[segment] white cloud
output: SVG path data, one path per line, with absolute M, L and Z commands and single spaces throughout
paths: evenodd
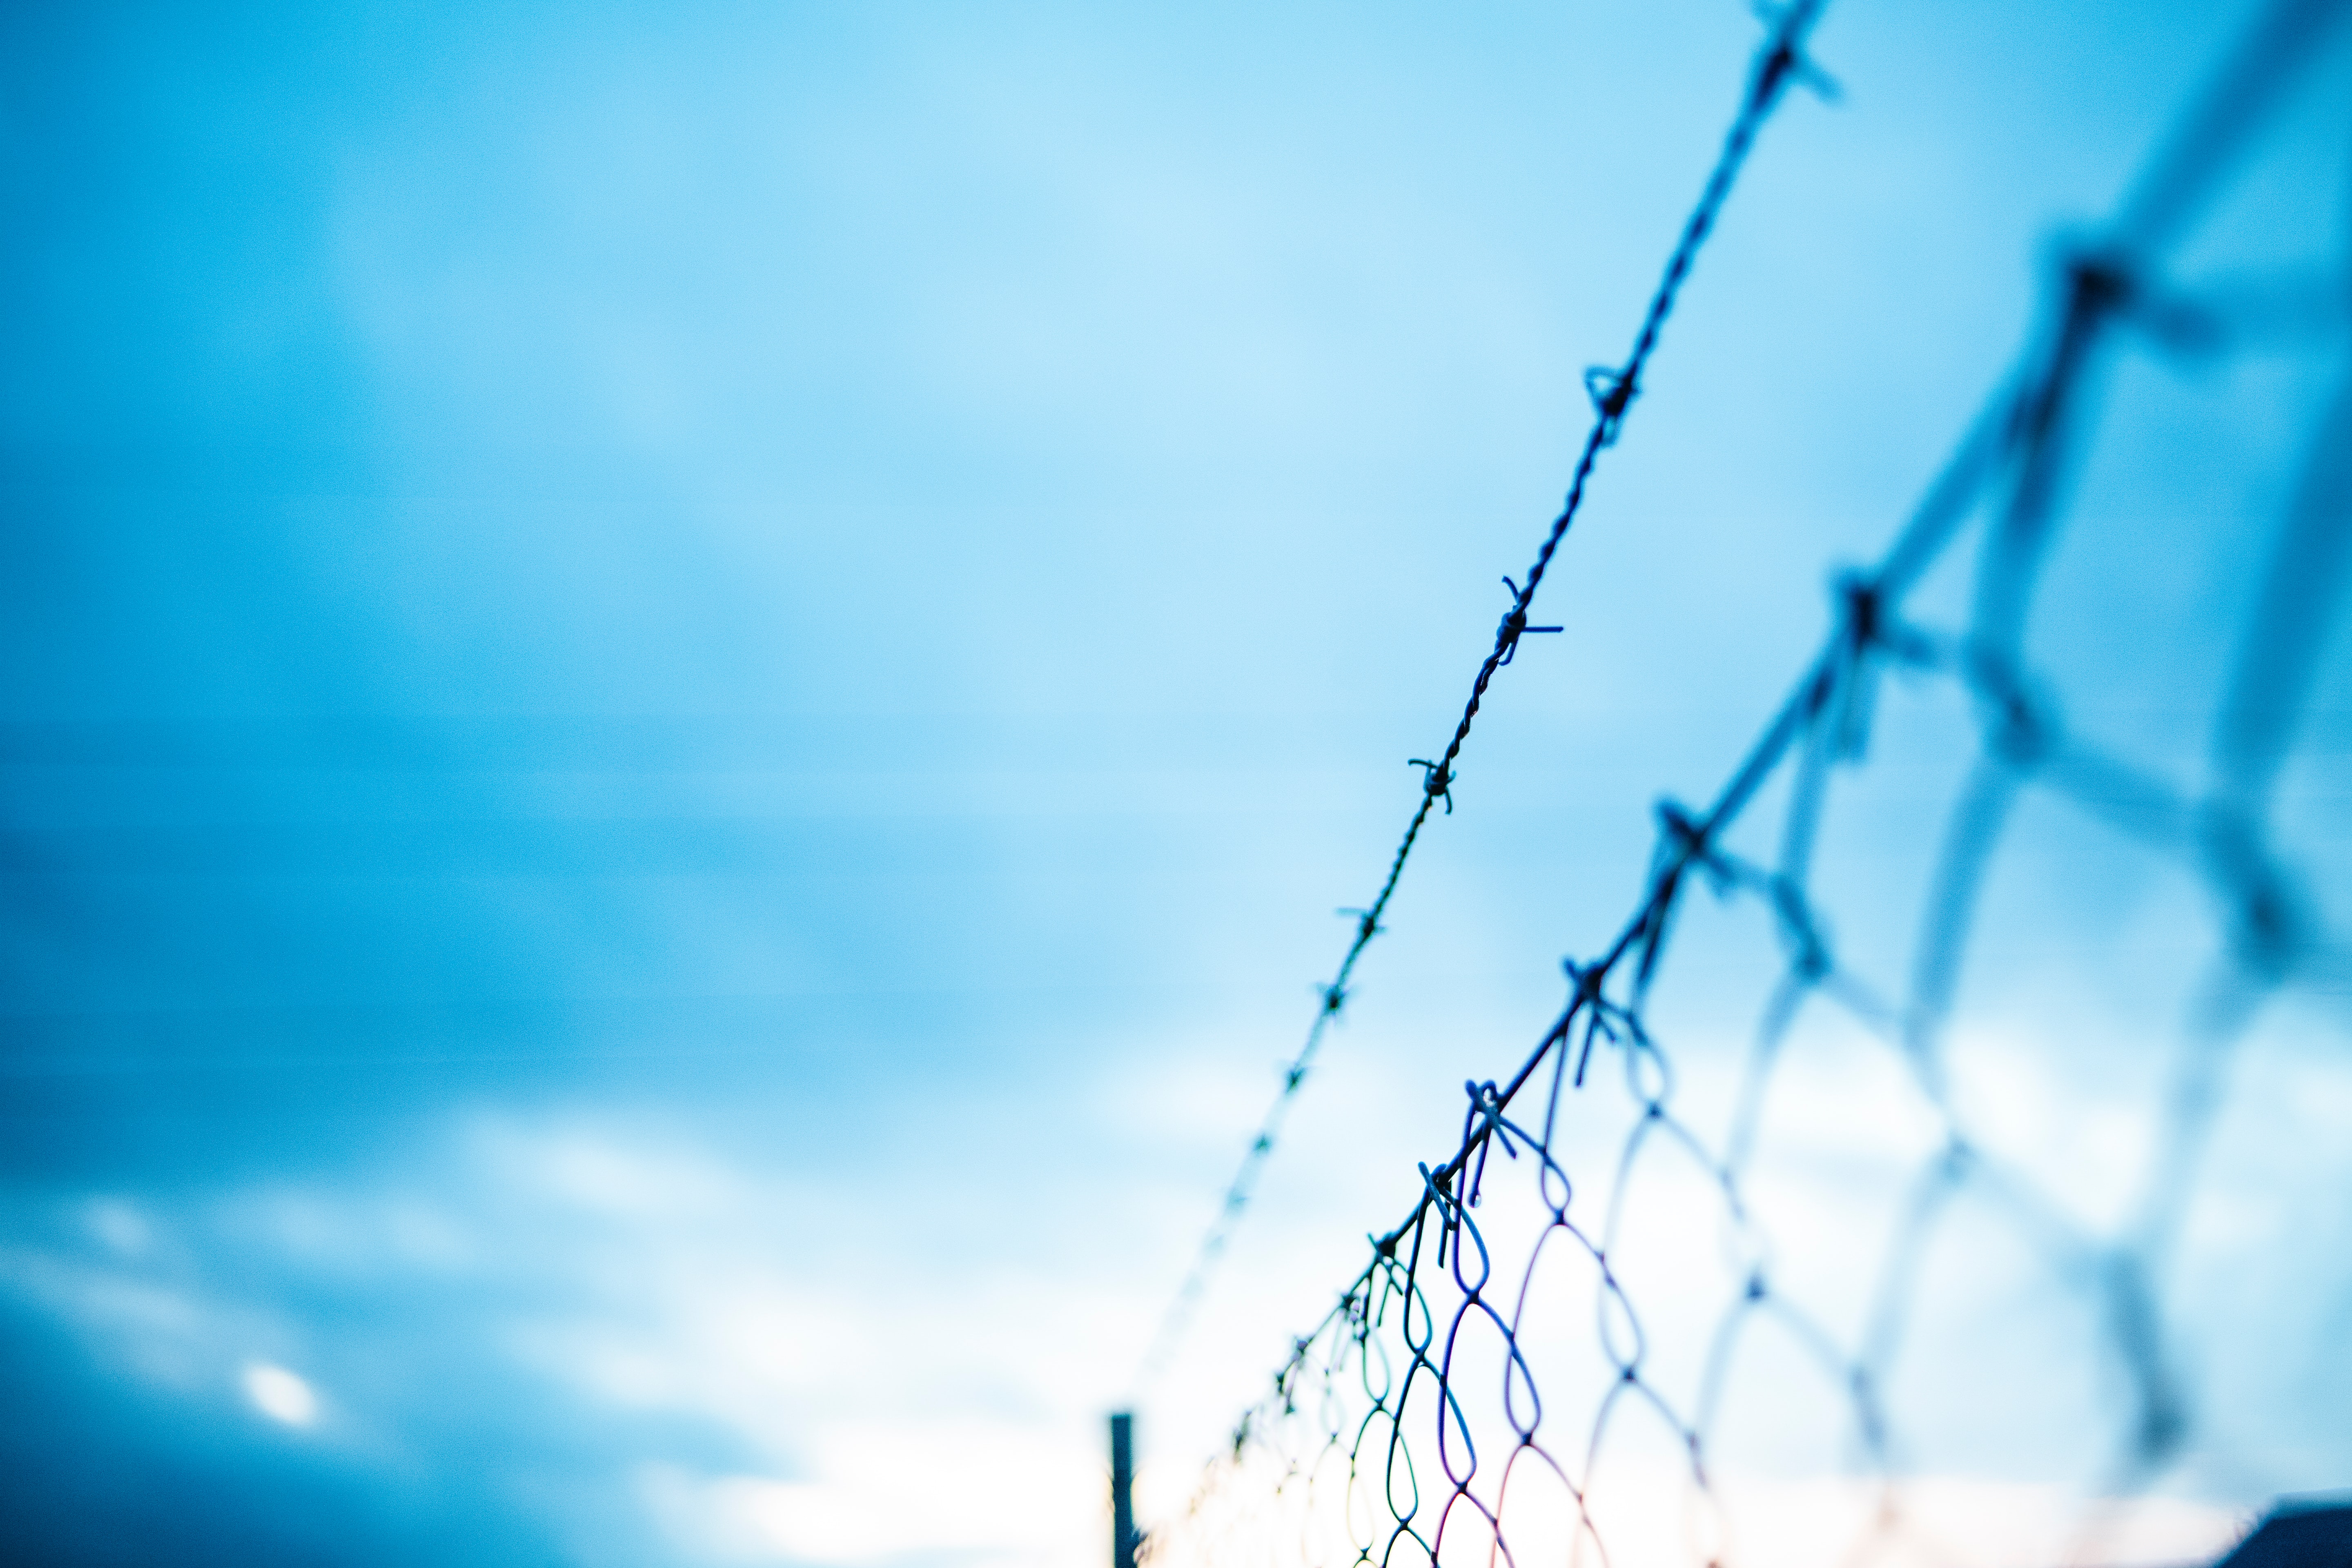
M 250 1363 L 242 1371 L 241 1384 L 253 1407 L 276 1421 L 296 1428 L 309 1428 L 319 1419 L 320 1399 L 310 1384 L 298 1374 L 270 1363 Z
M 649 1468 L 639 1476 L 642 1492 L 681 1547 L 719 1560 L 858 1564 L 923 1552 L 1034 1562 L 1045 1556 L 1068 1560 L 1082 1552 L 1105 1504 L 1096 1456 L 1045 1435 L 997 1423 L 952 1420 L 853 1424 L 833 1427 L 821 1444 L 813 1479 L 789 1481 L 754 1475 L 695 1476 L 671 1468 Z

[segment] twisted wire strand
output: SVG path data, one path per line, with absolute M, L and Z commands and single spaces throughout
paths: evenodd
M 1601 452 L 1616 441 L 1664 330 L 1704 244 L 1715 227 L 1766 120 L 1792 84 L 1826 82 L 1807 60 L 1803 49 L 1826 0 L 1796 0 L 1769 16 L 1769 33 L 1755 58 L 1742 99 L 1696 205 L 1683 225 L 1622 366 L 1589 369 L 1584 379 L 1595 413 L 1573 469 L 1563 505 L 1550 522 L 1522 584 L 1506 577 L 1513 599 L 1472 682 L 1471 690 L 1454 730 L 1435 759 L 1413 759 L 1423 771 L 1423 790 L 1376 895 L 1357 915 L 1352 937 L 1330 982 L 1319 988 L 1320 1003 L 1301 1048 L 1284 1069 L 1281 1084 L 1144 1356 L 1137 1385 L 1149 1388 L 1171 1363 L 1283 1128 L 1292 1103 L 1344 1005 L 1358 963 L 1374 937 L 1433 808 L 1451 814 L 1454 772 L 1491 683 L 1528 632 L 1559 629 L 1529 626 L 1528 613 L 1554 555 L 1577 517 Z
M 2267 996 L 2294 985 L 2338 1006 L 2352 952 L 2324 923 L 2273 840 L 2272 803 L 2352 572 L 2352 362 L 2316 426 L 2222 685 L 2200 788 L 2108 751 L 2069 727 L 2024 650 L 2030 614 L 2092 422 L 2094 384 L 2105 360 L 2134 343 L 2173 353 L 2182 303 L 2161 287 L 2165 257 L 2224 187 L 2283 92 L 2352 4 L 2287 0 L 2268 11 L 2147 168 L 2099 243 L 2078 249 L 2053 279 L 2045 323 L 1874 568 L 1843 578 L 1827 640 L 1704 810 L 1661 804 L 1657 850 L 1635 910 L 1596 959 L 1566 963 L 1569 999 L 1508 1081 L 1469 1082 L 1461 1132 L 1328 1310 L 1293 1347 L 1182 1514 L 1150 1542 L 1151 1561 L 1407 1563 L 1611 1562 L 1603 1481 L 1616 1433 L 1644 1421 L 1678 1453 L 1688 1560 L 1718 1563 L 1737 1550 L 1709 1460 L 1741 1342 L 1769 1322 L 1840 1393 L 1850 1460 L 1875 1499 L 1840 1561 L 1869 1563 L 1914 1540 L 1900 1484 L 1906 1448 L 1887 1389 L 1920 1303 L 1929 1250 L 1963 1200 L 1976 1205 L 2094 1308 L 2126 1398 L 2094 1495 L 2122 1500 L 2144 1490 L 2180 1452 L 2194 1421 L 2158 1293 L 2219 1110 L 2232 1047 Z M 2112 1235 L 2075 1218 L 2059 1194 L 1974 1135 L 1948 1083 L 1946 1035 L 1984 886 L 2018 804 L 2032 792 L 2063 801 L 2208 889 L 2221 940 L 2188 1008 L 2135 1199 Z M 1777 1283 L 1773 1248 L 1745 1189 L 1778 1052 L 1806 1008 L 1820 1008 L 1901 1064 L 1934 1126 L 1931 1147 L 1896 1198 L 1887 1247 L 1869 1272 L 1860 1325 L 1846 1337 Z M 1877 687 L 1887 675 L 1958 690 L 1975 710 L 1976 751 L 1936 847 L 1904 995 L 1883 996 L 1842 961 L 1809 879 L 1834 773 L 1862 762 Z M 1694 880 L 1731 909 L 1755 908 L 1778 937 L 1783 963 L 1756 1026 L 1719 1152 L 1677 1109 L 1674 1059 L 1644 1006 Z M 1692 1396 L 1675 1403 L 1617 1258 L 1638 1232 L 1635 1176 L 1675 1161 L 1714 1213 L 1734 1289 L 1707 1333 Z M 1562 1430 L 1537 1377 L 1554 1279 L 1570 1267 L 1589 1279 L 1601 1382 L 1589 1425 Z M 1598 1052 L 1619 1058 L 1627 1124 L 1597 1215 L 1570 1175 L 1561 1124 L 1564 1097 L 1583 1088 Z M 1974 593 L 1958 626 L 1915 618 L 1906 601 L 1978 519 Z M 1780 776 L 1788 780 L 1772 864 L 1734 852 L 1727 834 Z M 2091 1506 L 2075 1524 L 2074 1560 L 2095 1556 L 2116 1510 Z M 1532 1229 L 1515 1278 L 1497 1255 L 1512 1225 Z

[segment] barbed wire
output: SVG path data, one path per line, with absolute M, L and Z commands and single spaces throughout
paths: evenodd
M 2026 648 L 2026 626 L 2087 440 L 2096 374 L 2126 347 L 2207 362 L 2241 345 L 2230 298 L 2171 286 L 2166 259 L 2225 187 L 2275 105 L 2350 6 L 2342 0 L 2286 0 L 2271 7 L 2150 162 L 2109 225 L 2055 269 L 2038 331 L 1875 566 L 1841 577 L 1829 636 L 1719 792 L 1701 810 L 1661 803 L 1657 845 L 1638 905 L 1597 958 L 1565 963 L 1569 999 L 1509 1079 L 1468 1082 L 1461 1134 L 1328 1311 L 1294 1347 L 1181 1516 L 1150 1539 L 1151 1562 L 1423 1563 L 1553 1558 L 1668 1557 L 1659 1520 L 1678 1510 L 1687 1561 L 1726 1562 L 1737 1543 L 1714 1452 L 1741 1344 L 1770 1324 L 1832 1393 L 1853 1485 L 1814 1527 L 1843 1541 L 1811 1558 L 1860 1563 L 1921 1542 L 1906 1519 L 1904 1431 L 1889 1394 L 1937 1239 L 1967 1197 L 2090 1310 L 2121 1396 L 2090 1499 L 2137 1497 L 2183 1451 L 2194 1415 L 2158 1288 L 2176 1252 L 2232 1050 L 2267 996 L 2294 986 L 2338 1008 L 2352 983 L 2352 960 L 2276 843 L 2273 808 L 2352 566 L 2352 362 L 2319 419 L 2227 665 L 2197 786 L 2108 750 L 2069 725 Z M 2220 934 L 2186 1005 L 2146 1153 L 2121 1217 L 2102 1227 L 1973 1129 L 1952 1086 L 1950 1031 L 1961 974 L 1997 851 L 2030 791 L 2067 802 L 2210 893 Z M 1782 1279 L 1751 1184 L 1773 1068 L 1809 1007 L 1899 1068 L 1927 1125 L 1892 1194 L 1886 1248 L 1858 1272 L 1862 1311 L 1846 1331 Z M 1833 773 L 1862 763 L 1886 677 L 1964 695 L 1977 735 L 1930 860 L 1905 990 L 1888 997 L 1840 955 L 1813 881 Z M 1653 994 L 1694 881 L 1767 921 L 1780 952 L 1717 1142 L 1678 1104 L 1675 1058 L 1652 1018 Z M 1644 1312 L 1692 1310 L 1689 1299 L 1640 1292 L 1626 1260 L 1662 1237 L 1633 1207 L 1664 1182 L 1678 1235 L 1717 1229 L 1721 1305 L 1700 1320 L 1688 1388 L 1669 1387 Z M 1909 600 L 1979 520 L 1972 591 L 1958 626 L 1934 625 Z M 1570 1113 L 1615 1128 L 1615 1154 L 1597 1174 L 1570 1175 Z M 1774 783 L 1785 784 L 1769 863 L 1728 842 Z M 2077 1561 L 2121 1524 L 2114 1510 L 2085 1506 L 2069 1527 Z M 1660 1470 L 1607 1462 L 1643 1411 Z M 1622 1102 L 1580 1096 L 1597 1057 L 1614 1054 L 1625 1079 Z M 1570 1336 L 1563 1304 L 1590 1299 L 1591 1344 Z M 1562 1383 L 1590 1404 L 1590 1420 L 1569 1426 Z M 1682 1186 L 1651 1172 L 1678 1161 Z M 2352 256 L 2336 285 L 2352 300 Z
M 1422 831 L 1439 805 L 1451 816 L 1455 767 L 1496 672 L 1512 663 L 1522 636 L 1561 629 L 1528 625 L 1529 611 L 1552 559 L 1581 508 L 1587 487 L 1602 451 L 1614 444 L 1677 299 L 1751 152 L 1758 133 L 1789 87 L 1802 83 L 1826 94 L 1835 88 L 1807 58 L 1803 48 L 1825 0 L 1793 0 L 1783 8 L 1758 7 L 1769 31 L 1750 68 L 1743 97 L 1696 205 L 1685 221 L 1622 365 L 1588 368 L 1583 381 L 1595 414 L 1574 468 L 1562 507 L 1550 522 L 1522 584 L 1507 575 L 1502 581 L 1512 595 L 1453 733 L 1436 759 L 1408 759 L 1423 773 L 1422 792 L 1378 891 L 1367 907 L 1339 911 L 1355 919 L 1352 937 L 1331 980 L 1318 989 L 1320 1001 L 1303 1045 L 1283 1071 L 1281 1084 L 1143 1358 L 1137 1386 L 1148 1389 L 1171 1360 L 1284 1126 L 1290 1107 L 1345 1003 L 1358 963 L 1375 936 Z

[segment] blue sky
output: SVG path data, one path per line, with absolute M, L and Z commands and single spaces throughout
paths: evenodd
M 1099 1432 L 1347 934 L 1329 910 L 1367 898 L 1503 609 L 1584 434 L 1584 367 L 1619 357 L 1743 82 L 1759 25 L 1738 4 L 1410 6 L 943 6 L 13 8 L 0 26 L 0 174 L 12 212 L 0 384 L 7 1014 L 0 1162 L 0 1340 L 12 1531 L 67 1560 L 378 1561 L 1077 1563 L 1098 1549 Z M 1657 792 L 1706 793 L 1822 635 L 1831 570 L 1876 550 L 2025 338 L 2059 241 L 2105 211 L 2248 7 L 1834 5 L 1817 41 L 1840 98 L 1794 97 L 1769 129 L 1535 616 L 1566 624 L 1505 671 L 1460 777 L 1164 1405 L 1145 1413 L 1151 1499 L 1161 1507 L 1458 1121 L 1458 1084 L 1515 1062 L 1559 1003 L 1558 958 L 1604 941 L 1637 891 Z M 2223 518 L 2273 516 L 2342 351 L 2325 335 L 2201 372 L 2123 365 L 2041 640 L 2077 717 L 2125 748 L 2186 764 L 2257 552 Z M 2057 826 L 2025 837 L 2014 947 L 2060 956 L 1982 1007 L 1995 1025 L 2069 996 L 2093 1019 L 2137 983 L 2063 956 L 2206 941 L 2158 877 Z M 2343 58 L 2331 55 L 2179 264 L 2187 277 L 2326 275 L 2344 251 Z M 2217 1507 L 2346 1479 L 2347 1455 L 2299 1360 L 2352 1310 L 2340 1267 L 2273 1279 L 2284 1349 L 2243 1374 L 2242 1463 L 2183 1483 Z M 1895 929 L 1909 889 L 1871 870 L 1919 838 L 1954 742 L 1925 729 L 1885 756 L 1844 886 L 1860 942 Z M 2347 1079 L 2292 1021 L 2250 1102 L 2301 1108 L 2313 1164 L 2278 1177 L 2338 1226 Z M 2333 662 L 2291 791 L 2319 887 L 2342 832 L 2343 665 Z M 2087 1092 L 2025 1050 L 2028 1106 Z

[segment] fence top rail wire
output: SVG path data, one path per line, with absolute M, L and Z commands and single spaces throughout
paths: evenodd
M 1776 11 L 1759 7 L 1769 28 L 1751 65 L 1738 109 L 1649 300 L 1627 357 L 1621 365 L 1591 367 L 1584 383 L 1595 411 L 1560 509 L 1550 522 L 1522 583 L 1504 578 L 1514 597 L 1477 671 L 1455 730 L 1435 758 L 1412 760 L 1423 773 L 1422 792 L 1375 897 L 1362 909 L 1341 911 L 1357 917 L 1351 939 L 1330 981 L 1319 988 L 1320 1002 L 1302 1047 L 1284 1070 L 1279 1088 L 1143 1358 L 1137 1387 L 1149 1388 L 1170 1364 L 1280 1132 L 1288 1109 L 1314 1063 L 1328 1030 L 1342 1010 L 1358 962 L 1376 934 L 1422 831 L 1436 807 L 1451 815 L 1454 769 L 1492 680 L 1513 659 L 1523 635 L 1559 629 L 1529 626 L 1528 615 L 1553 556 L 1574 521 L 1601 453 L 1615 442 L 1696 257 L 1715 226 L 1762 126 L 1791 85 L 1807 85 L 1825 93 L 1834 89 L 1806 55 L 1806 42 L 1827 0 L 1794 0 Z
M 2034 769 L 2150 844 L 2195 861 L 2218 889 L 2231 921 L 2223 977 L 2193 1008 L 2194 1030 L 2210 1043 L 2242 1026 L 2252 994 L 2303 970 L 2338 984 L 2352 968 L 2273 861 L 2262 816 L 2286 740 L 2276 691 L 2305 692 L 2326 626 L 2326 605 L 2351 556 L 2352 381 L 2326 415 L 2220 706 L 2211 789 L 2194 799 L 2066 737 L 2023 667 L 2024 611 L 2051 531 L 2076 410 L 2097 349 L 2123 327 L 2178 350 L 2200 308 L 2168 290 L 2159 270 L 2168 252 L 2210 205 L 2294 76 L 2313 60 L 2352 0 L 2276 0 L 2145 166 L 2110 224 L 2064 258 L 2045 318 L 1875 566 L 1842 578 L 1831 631 L 1711 802 L 1696 814 L 1663 801 L 1658 847 L 1637 906 L 1595 960 L 1565 964 L 1570 996 L 1507 1082 L 1471 1083 L 1460 1142 L 1441 1163 L 1421 1165 L 1419 1189 L 1400 1223 L 1369 1240 L 1370 1258 L 1275 1372 L 1271 1394 L 1244 1416 L 1233 1442 L 1238 1458 L 1258 1424 L 1292 1411 L 1323 1339 L 1361 1333 L 1397 1296 L 1416 1370 L 1423 1363 L 1431 1327 L 1413 1279 L 1433 1213 L 1439 1267 L 1468 1239 L 1486 1254 L 1470 1212 L 1491 1145 L 1530 1150 L 1548 1174 L 1561 1088 L 1581 1085 L 1597 1039 L 1657 1058 L 1640 1016 L 1679 895 L 1695 874 L 1762 897 L 1788 942 L 1790 987 L 1836 978 L 1803 885 L 1823 765 L 1847 743 L 1843 728 L 1875 663 L 1951 676 L 1978 702 L 1983 757 L 1953 819 L 1929 900 L 1907 1008 L 1876 1010 L 1925 1079 L 1934 1077 L 1934 1037 L 1943 1021 L 1993 828 L 2017 778 Z M 2182 1420 L 2145 1321 L 2124 1310 L 2112 1331 L 2132 1366 L 2141 1410 L 2115 1481 L 2136 1485 L 2179 1439 Z M 1965 631 L 1942 635 L 1903 619 L 1906 598 L 1991 497 Z M 1777 869 L 1741 861 L 1721 841 L 1776 772 L 1794 759 L 1801 765 Z M 1782 13 L 1709 192 L 1717 198 L 1773 92 L 1789 79 L 1812 9 Z M 2144 1266 L 2166 1243 L 2187 1159 L 2164 1159 L 2126 1237 Z M 2189 1064 L 2186 1093 L 2168 1108 L 2171 1154 L 2190 1150 L 2209 1112 L 2200 1063 Z M 1885 1453 L 1865 1358 L 1849 1369 L 1873 1450 Z M 2102 1258 L 2121 1307 L 2145 1307 L 2132 1258 Z M 1549 1063 L 1550 1107 L 1514 1121 L 1512 1105 Z M 1443 1370 L 1435 1366 L 1441 1447 L 1458 1421 Z M 1980 1158 L 1955 1122 L 1940 1161 L 1955 1169 Z M 1731 1202 L 1734 1157 L 1708 1167 Z M 1395 1447 L 1402 1413 L 1377 1397 Z M 1578 477 L 1607 440 L 1598 425 Z M 1665 1118 L 1662 1094 L 1650 1094 L 1647 1119 Z M 1688 233 L 1668 281 L 1687 264 Z

